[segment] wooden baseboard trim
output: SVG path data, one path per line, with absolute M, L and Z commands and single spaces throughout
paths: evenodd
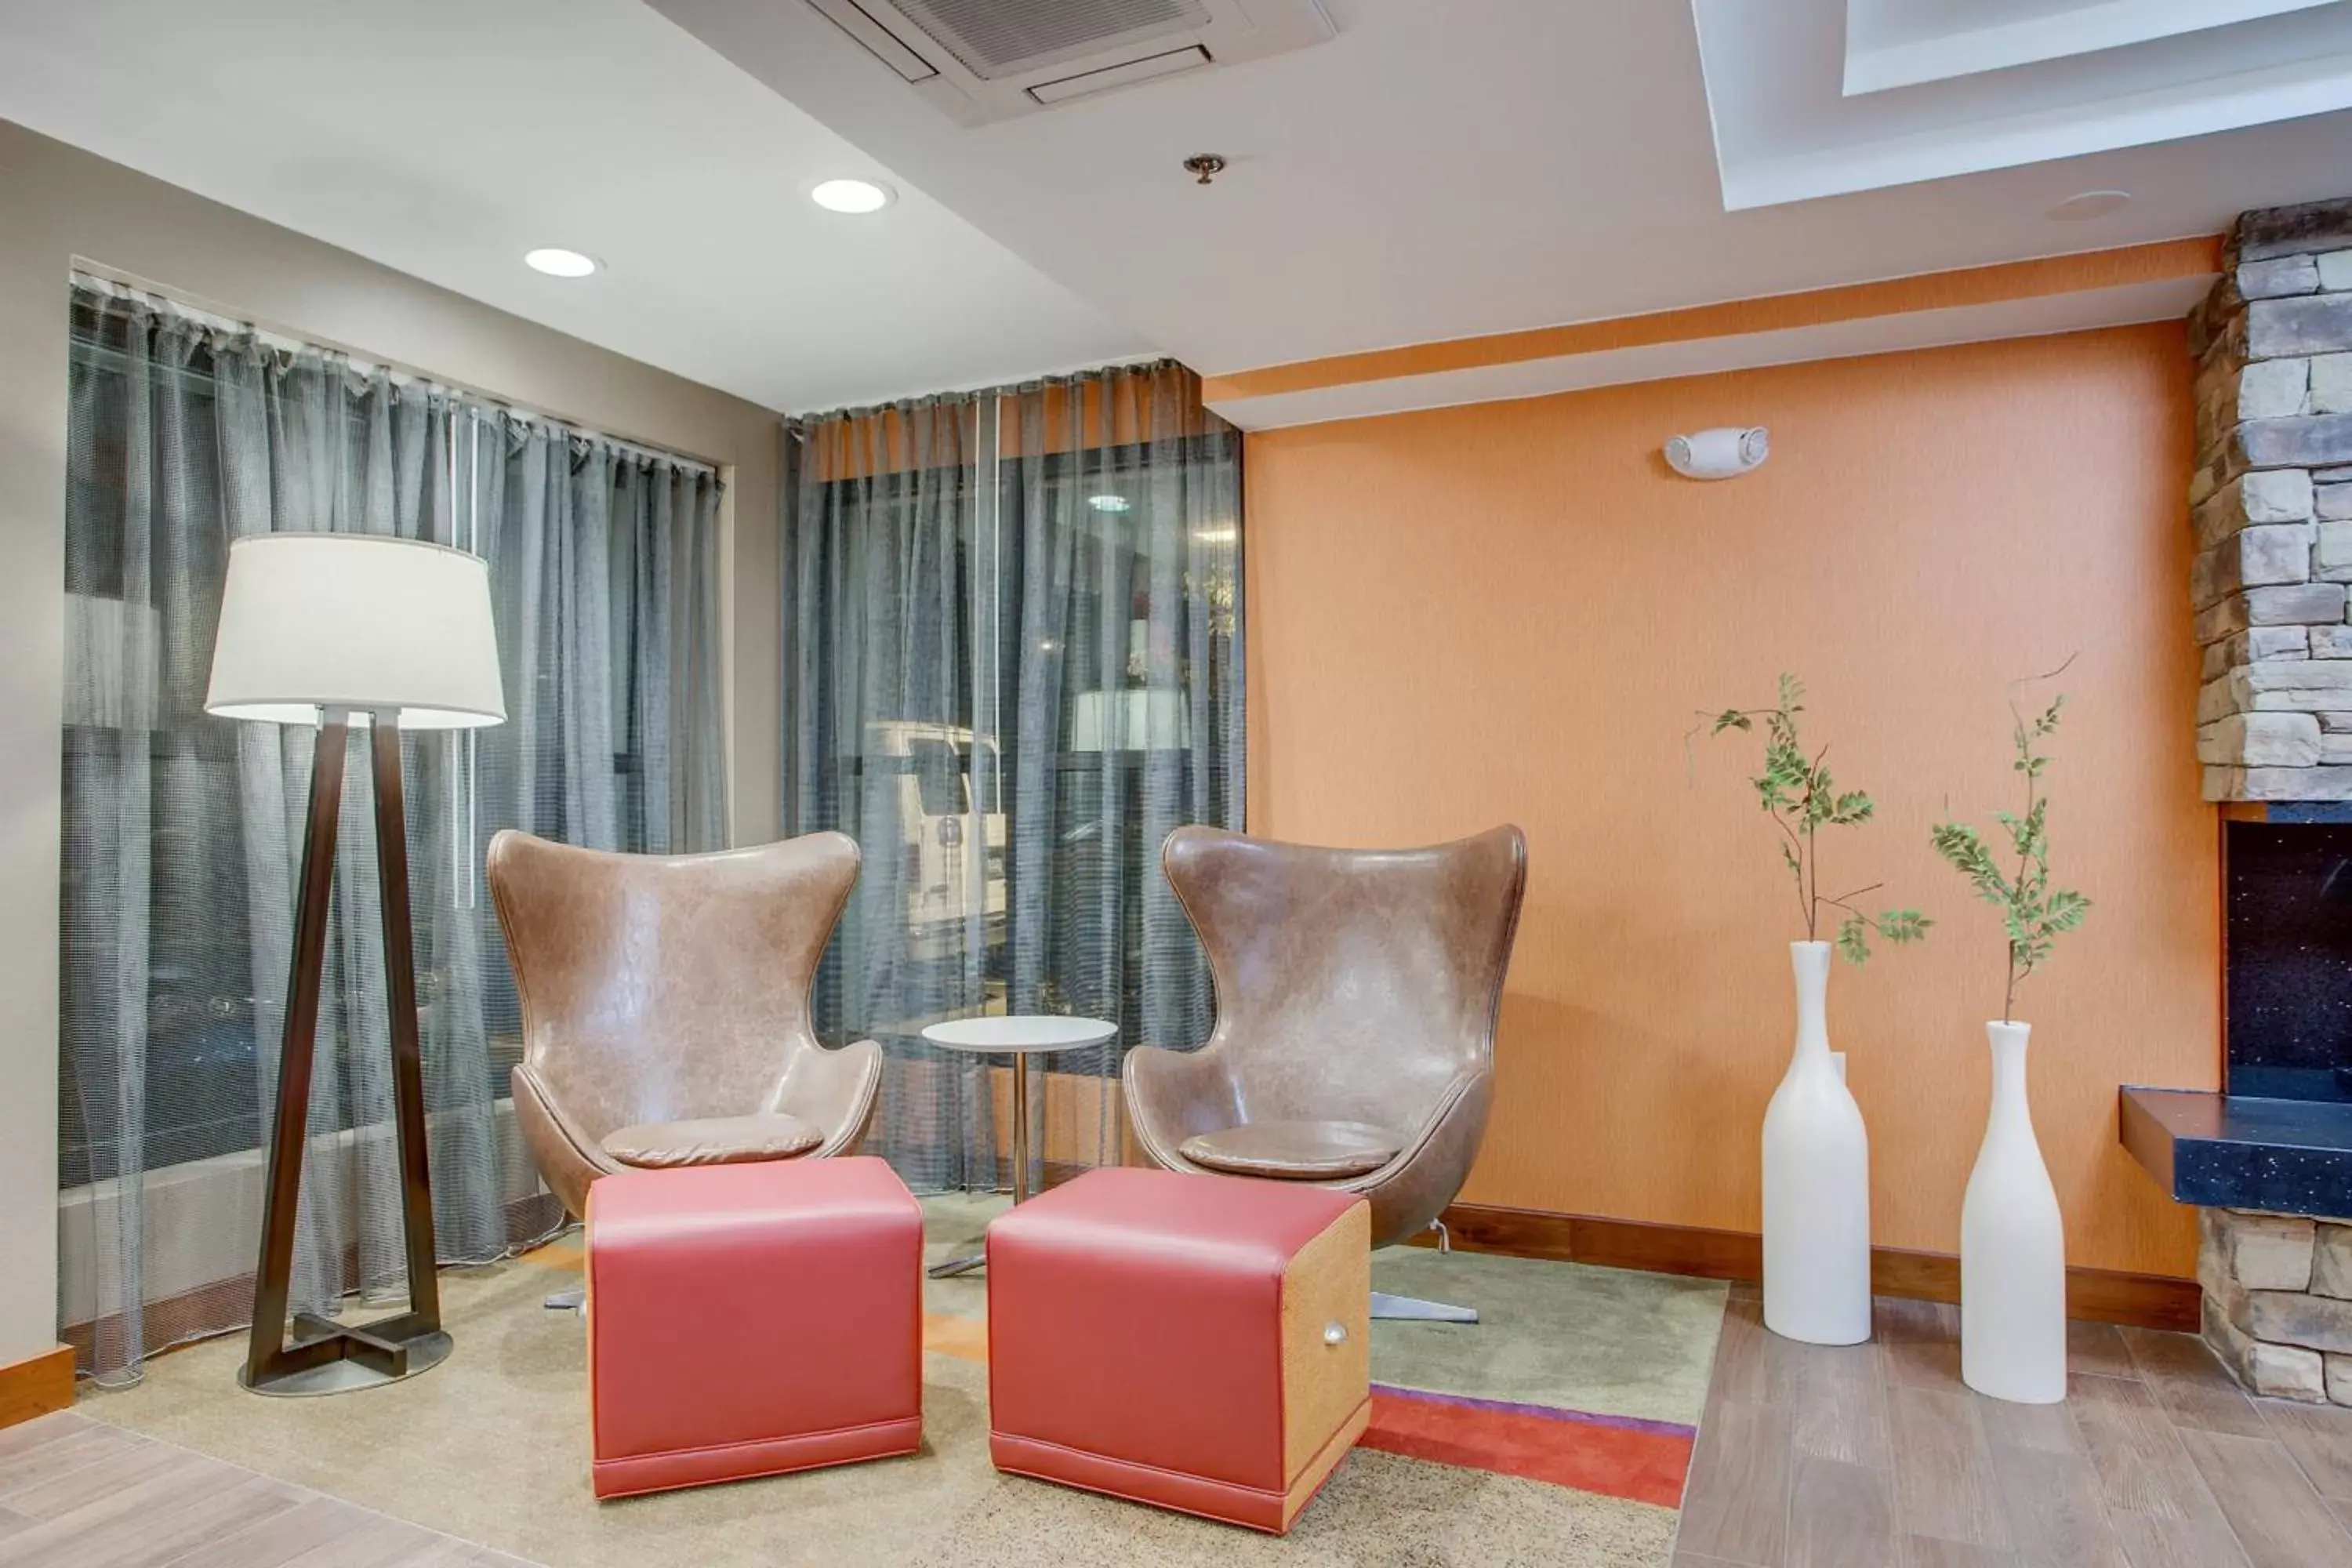
M 73 1347 L 61 1343 L 48 1351 L 0 1368 L 0 1429 L 70 1406 L 74 1403 L 75 1361 Z
M 1759 1281 L 1762 1270 L 1761 1237 L 1749 1233 L 1458 1203 L 1443 1215 L 1455 1246 L 1470 1250 L 1739 1281 Z M 2199 1328 L 2200 1289 L 2192 1279 L 2071 1266 L 2068 1271 L 2068 1314 L 2077 1320 L 2193 1332 Z M 1959 1300 L 1959 1261 L 1950 1255 L 1877 1247 L 1873 1251 L 1873 1289 L 1879 1294 L 1950 1302 Z

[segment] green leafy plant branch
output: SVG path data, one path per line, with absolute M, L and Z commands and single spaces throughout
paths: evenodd
M 1974 827 L 1958 822 L 1938 823 L 1930 831 L 1935 851 L 1969 879 L 1979 897 L 2002 910 L 2007 940 L 2007 967 L 2001 1020 L 2011 1022 L 2018 986 L 2052 953 L 2056 937 L 2079 926 L 2091 908 L 2091 900 L 2078 891 L 2052 888 L 2048 861 L 2048 797 L 2042 794 L 2042 777 L 2050 761 L 2040 746 L 2058 727 L 2065 699 L 2063 692 L 2042 712 L 2029 721 L 2012 700 L 2014 771 L 2022 776 L 2026 796 L 2022 813 L 1997 812 L 1994 816 L 2007 833 L 2017 868 L 2006 875 L 1984 837 Z
M 1852 901 L 1884 886 L 1875 882 L 1840 894 L 1822 894 L 1819 873 L 1818 833 L 1822 827 L 1855 826 L 1871 820 L 1875 810 L 1870 797 L 1862 791 L 1839 792 L 1825 763 L 1826 748 L 1809 755 L 1801 743 L 1797 716 L 1802 712 L 1803 684 L 1785 672 L 1779 679 L 1776 706 L 1767 709 L 1731 709 L 1701 717 L 1715 736 L 1728 731 L 1752 732 L 1759 719 L 1763 722 L 1765 745 L 1762 771 L 1750 779 L 1760 805 L 1782 835 L 1781 854 L 1794 882 L 1808 942 L 1817 940 L 1824 904 L 1844 912 L 1835 934 L 1836 948 L 1856 965 L 1868 961 L 1872 934 L 1895 945 L 1920 940 L 1934 923 L 1915 909 L 1891 909 L 1869 915 Z

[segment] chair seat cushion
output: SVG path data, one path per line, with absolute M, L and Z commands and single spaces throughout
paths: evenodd
M 823 1141 L 823 1131 L 797 1117 L 781 1112 L 638 1124 L 620 1129 L 603 1139 L 604 1151 L 623 1164 L 647 1169 L 729 1164 L 790 1158 L 816 1148 Z
M 1390 1163 L 1402 1149 L 1402 1137 L 1389 1130 L 1360 1122 L 1270 1120 L 1253 1121 L 1190 1138 L 1180 1146 L 1180 1154 L 1192 1163 L 1215 1171 L 1239 1175 L 1293 1180 L 1336 1180 L 1369 1173 Z

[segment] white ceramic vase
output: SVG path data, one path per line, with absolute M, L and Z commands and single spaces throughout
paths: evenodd
M 1790 1065 L 1768 1108 L 1763 1129 L 1764 1320 L 1769 1330 L 1788 1338 L 1819 1344 L 1853 1344 L 1869 1339 L 1871 1323 L 1868 1142 L 1860 1109 L 1846 1086 L 1842 1064 L 1830 1049 L 1825 1025 L 1825 990 L 1832 952 L 1828 942 L 1802 942 L 1790 944 L 1797 1003 L 1797 1027 Z
M 1994 1021 L 1986 1025 L 1992 1058 L 1992 1093 L 1985 1136 L 1966 1190 L 1962 1219 L 1962 1373 L 1968 1386 L 1992 1397 L 2032 1405 L 2059 1403 L 2066 1394 L 2065 1261 L 2062 1215 L 2032 1124 L 2025 1068 L 2030 1025 Z

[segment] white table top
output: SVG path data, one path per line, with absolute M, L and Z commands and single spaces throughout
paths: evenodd
M 1043 1052 L 1097 1045 L 1116 1037 L 1117 1025 L 1100 1020 L 1062 1016 L 999 1016 L 950 1020 L 929 1026 L 920 1032 L 926 1042 L 943 1048 L 984 1053 Z

